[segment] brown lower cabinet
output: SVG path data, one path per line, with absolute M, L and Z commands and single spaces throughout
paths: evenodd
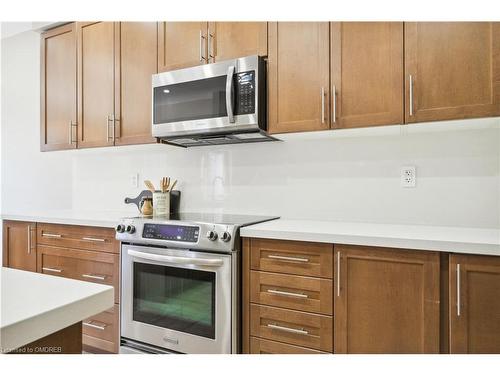
M 7 267 L 36 272 L 36 223 L 31 222 L 13 221 L 7 221 L 3 221 L 3 266 Z
M 450 331 L 450 353 L 454 354 L 473 353 L 480 354 L 493 353 L 500 354 L 500 257 L 451 254 L 449 264 L 449 283 L 450 307 L 449 311 Z

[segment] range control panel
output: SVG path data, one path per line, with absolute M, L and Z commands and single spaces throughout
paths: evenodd
M 142 238 L 149 239 L 165 240 L 194 243 L 198 242 L 200 232 L 200 228 L 197 226 L 173 225 L 169 224 L 154 224 L 144 223 L 143 229 Z

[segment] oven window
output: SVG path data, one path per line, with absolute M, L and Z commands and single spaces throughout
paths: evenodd
M 226 75 L 164 86 L 154 88 L 154 124 L 158 124 L 175 122 L 223 117 L 227 116 L 226 101 Z
M 133 262 L 133 278 L 134 282 L 133 291 L 133 320 L 195 335 L 215 339 L 215 286 L 216 278 L 214 272 L 203 271 Z

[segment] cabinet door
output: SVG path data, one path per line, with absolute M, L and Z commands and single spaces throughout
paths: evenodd
M 12 221 L 4 221 L 3 226 L 3 266 L 13 268 L 29 271 L 36 272 L 36 223 Z
M 210 22 L 208 28 L 208 52 L 209 62 L 213 62 L 253 55 L 267 56 L 267 22 Z
M 114 42 L 114 22 L 95 22 L 93 23 L 77 23 L 78 43 L 78 132 L 78 148 L 104 146 L 114 144 Z
M 451 254 L 449 264 L 450 316 L 450 353 L 491 353 L 500 354 L 500 257 L 494 257 Z
M 208 22 L 160 22 L 158 25 L 159 29 L 158 52 L 158 69 L 160 72 L 184 68 L 203 64 L 207 62 L 207 34 Z
M 115 106 L 116 124 L 115 145 L 150 143 L 156 141 L 151 135 L 151 105 L 152 101 L 151 88 L 151 75 L 157 73 L 157 24 L 150 22 L 117 22 L 115 26 L 116 45 L 115 56 Z
M 331 77 L 332 81 L 331 94 L 331 120 L 332 128 L 348 128 L 378 125 L 399 124 L 403 122 L 403 22 L 336 22 L 331 24 Z
M 279 133 L 319 130 L 329 129 L 329 102 L 328 98 L 329 84 L 329 22 L 270 22 L 269 28 L 268 90 L 269 96 L 269 133 Z
M 439 274 L 439 255 L 433 252 L 375 248 L 359 246 L 334 245 L 336 281 L 334 293 L 335 339 L 335 353 L 439 353 L 439 306 L 440 301 Z
M 406 92 L 405 115 L 406 122 L 430 121 L 492 116 L 500 115 L 500 23 L 478 22 L 418 22 L 405 24 L 405 88 Z
M 76 148 L 77 103 L 76 92 L 77 67 L 76 62 L 76 31 L 75 24 L 71 23 L 42 33 L 41 40 L 41 137 L 40 142 L 42 151 Z

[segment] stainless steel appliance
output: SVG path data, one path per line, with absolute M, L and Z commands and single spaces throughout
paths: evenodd
M 121 241 L 121 352 L 143 352 L 156 353 L 166 351 L 185 353 L 236 353 L 240 351 L 240 254 L 241 242 L 238 229 L 243 226 L 274 219 L 274 217 L 223 215 L 184 213 L 172 218 L 150 217 L 126 218 L 116 227 L 116 238 Z
M 152 119 L 152 135 L 162 142 L 185 147 L 222 144 L 271 141 L 276 139 L 267 135 L 266 90 L 266 65 L 264 59 L 258 56 L 250 56 L 221 62 L 156 74 L 152 79 L 153 92 Z

